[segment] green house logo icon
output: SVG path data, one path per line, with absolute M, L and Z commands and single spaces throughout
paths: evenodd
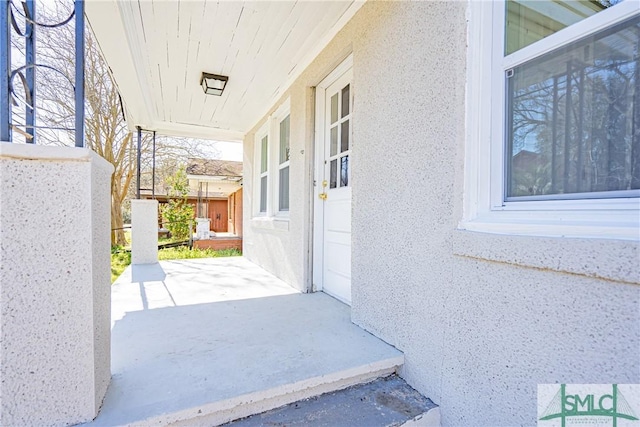
M 569 421 L 570 426 L 587 425 L 593 425 L 594 421 L 601 420 L 598 424 L 608 420 L 607 425 L 618 427 L 621 420 L 631 421 L 640 426 L 639 418 L 630 403 L 620 390 L 617 384 L 611 384 L 605 393 L 600 385 L 592 385 L 591 390 L 589 385 L 573 385 L 573 391 L 567 389 L 567 384 L 560 384 L 560 387 L 539 418 L 539 421 L 559 420 L 561 427 L 565 427 Z M 546 424 L 538 422 L 541 427 Z

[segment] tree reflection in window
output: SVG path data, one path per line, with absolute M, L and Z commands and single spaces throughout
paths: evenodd
M 340 187 L 344 187 L 348 186 L 349 164 L 349 156 L 345 156 L 341 158 L 340 180 Z
M 632 190 L 640 188 L 640 67 L 640 18 L 635 17 L 623 23 L 508 71 L 507 110 L 508 148 L 506 197 L 540 196 Z

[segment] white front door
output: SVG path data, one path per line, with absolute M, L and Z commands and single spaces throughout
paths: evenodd
M 348 304 L 351 304 L 351 182 L 352 108 L 353 104 L 352 73 L 349 61 L 336 69 L 318 88 L 317 96 L 318 122 L 317 157 L 315 191 L 316 207 L 315 211 L 314 250 L 314 283 L 316 287 Z

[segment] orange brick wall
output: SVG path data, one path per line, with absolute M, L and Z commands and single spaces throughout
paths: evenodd
M 198 249 L 211 249 L 215 250 L 230 249 L 235 249 L 242 250 L 242 239 L 212 239 L 210 240 L 198 240 L 194 241 L 194 247 Z
M 235 210 L 234 214 L 235 222 L 235 234 L 242 237 L 243 223 L 243 191 L 244 190 L 240 189 L 234 193 L 235 203 L 235 207 L 234 205 Z

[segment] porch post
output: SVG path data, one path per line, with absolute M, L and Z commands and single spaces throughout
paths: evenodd
M 138 125 L 137 130 L 137 144 L 136 171 L 136 199 L 141 199 L 141 160 L 142 138 L 142 129 Z
M 152 157 L 152 199 L 155 199 L 155 183 L 156 161 L 156 131 L 153 131 L 153 136 Z
M 152 264 L 158 262 L 158 200 L 131 200 L 131 261 L 133 265 L 142 264 Z
M 26 137 L 26 142 L 36 144 L 36 116 L 35 112 L 36 80 L 36 67 L 26 68 L 26 77 L 28 94 L 27 99 L 31 99 L 31 106 L 25 106 L 25 121 L 27 134 L 31 135 L 31 138 Z M 36 26 L 32 22 L 26 21 L 26 31 L 27 35 L 25 39 L 25 61 L 27 65 L 31 65 L 36 64 Z M 36 4 L 34 0 L 27 0 L 26 5 L 28 13 L 32 20 L 36 20 Z
M 10 4 L 9 0 L 0 0 L 0 141 L 11 142 L 11 120 L 12 108 L 9 87 L 9 79 L 11 71 L 10 16 Z
M 85 94 L 85 31 L 84 0 L 74 0 L 75 20 L 75 147 L 85 147 L 84 128 L 85 110 L 84 106 Z
M 0 195 L 0 327 L 0 425 L 40 426 L 45 425 L 70 425 L 90 421 L 96 416 L 104 398 L 110 379 L 110 185 L 113 166 L 87 148 L 44 146 L 1 142 L 0 147 L 0 173 L 3 183 Z

